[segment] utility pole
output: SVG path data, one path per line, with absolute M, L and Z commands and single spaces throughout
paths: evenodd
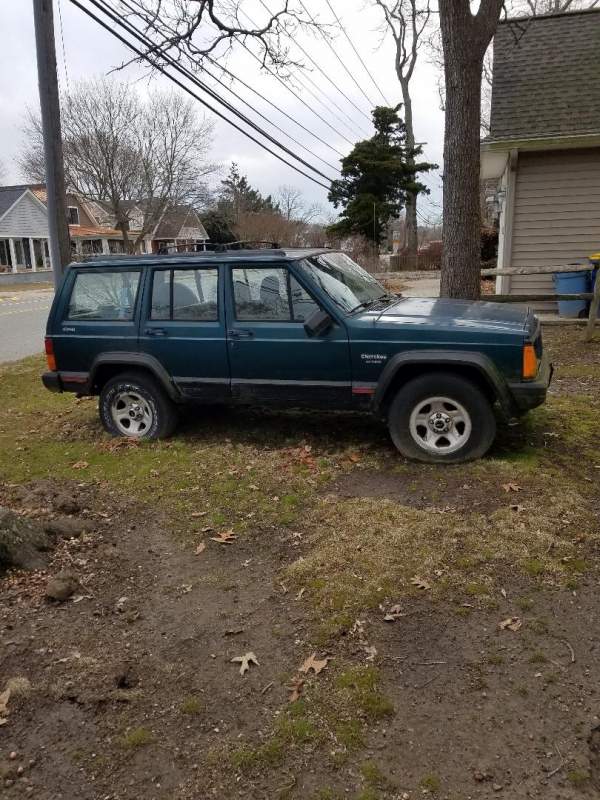
M 47 210 L 49 231 L 49 249 L 55 287 L 59 284 L 65 267 L 71 260 L 71 249 L 67 215 L 66 197 L 60 115 L 52 0 L 33 0 L 39 89 L 44 145 L 46 176 Z

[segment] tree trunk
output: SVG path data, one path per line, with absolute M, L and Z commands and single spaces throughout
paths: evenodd
M 481 222 L 479 197 L 480 147 L 479 129 L 480 119 L 481 67 L 476 61 L 461 70 L 460 82 L 454 78 L 446 88 L 443 213 L 443 242 L 441 296 L 477 300 L 480 296 L 480 248 Z
M 478 15 L 472 16 L 468 0 L 440 0 L 440 23 L 444 53 L 445 95 L 444 185 L 443 200 L 443 240 L 441 297 L 480 299 L 480 255 L 481 213 L 479 199 L 480 157 L 481 86 L 484 54 L 496 29 L 503 0 L 481 0 Z
M 417 198 L 417 194 L 409 193 L 406 198 L 405 209 L 404 253 L 414 258 L 413 268 L 416 268 L 416 258 L 418 247 Z M 404 111 L 404 120 L 406 128 L 406 146 L 409 153 L 413 152 L 415 145 L 415 140 L 413 120 L 412 103 L 410 92 L 409 81 L 398 75 L 403 99 Z M 414 158 L 411 154 L 407 159 L 407 166 L 414 166 Z

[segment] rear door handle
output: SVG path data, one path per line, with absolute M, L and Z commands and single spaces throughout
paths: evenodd
M 162 328 L 147 328 L 144 333 L 149 336 L 163 337 L 167 335 L 166 329 Z
M 251 338 L 254 336 L 254 332 L 250 330 L 246 329 L 233 329 L 228 332 L 229 337 L 233 339 L 240 339 Z

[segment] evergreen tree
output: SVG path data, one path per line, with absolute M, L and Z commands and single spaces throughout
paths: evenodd
M 358 142 L 350 154 L 342 159 L 342 178 L 332 182 L 329 197 L 335 208 L 342 207 L 340 219 L 328 229 L 333 235 L 361 234 L 378 245 L 381 240 L 384 228 L 389 220 L 397 218 L 405 203 L 407 192 L 417 193 L 428 193 L 426 186 L 417 180 L 417 174 L 434 168 L 438 165 L 415 161 L 421 153 L 421 147 L 409 148 L 406 143 L 406 128 L 398 113 L 400 106 L 393 108 L 380 106 L 375 108 L 372 114 L 375 134 L 372 138 Z
M 220 192 L 218 206 L 221 213 L 230 220 L 233 225 L 238 224 L 243 214 L 265 212 L 277 213 L 279 209 L 273 201 L 271 195 L 263 197 L 259 191 L 250 186 L 246 176 L 241 175 L 238 165 L 234 162 L 231 166 L 228 177 L 221 182 L 222 187 Z

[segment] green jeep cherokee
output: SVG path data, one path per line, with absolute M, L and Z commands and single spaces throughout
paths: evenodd
M 387 423 L 394 444 L 404 456 L 421 461 L 453 463 L 481 457 L 492 444 L 496 430 L 496 411 L 506 420 L 544 402 L 552 370 L 543 354 L 540 323 L 531 311 L 487 302 L 410 298 L 393 295 L 343 253 L 326 250 L 282 250 L 272 249 L 103 258 L 69 267 L 52 306 L 47 327 L 46 350 L 49 367 L 42 380 L 47 389 L 99 396 L 100 417 L 106 430 L 115 435 L 153 439 L 170 435 L 177 422 L 177 407 L 182 404 L 231 402 L 371 411 Z

